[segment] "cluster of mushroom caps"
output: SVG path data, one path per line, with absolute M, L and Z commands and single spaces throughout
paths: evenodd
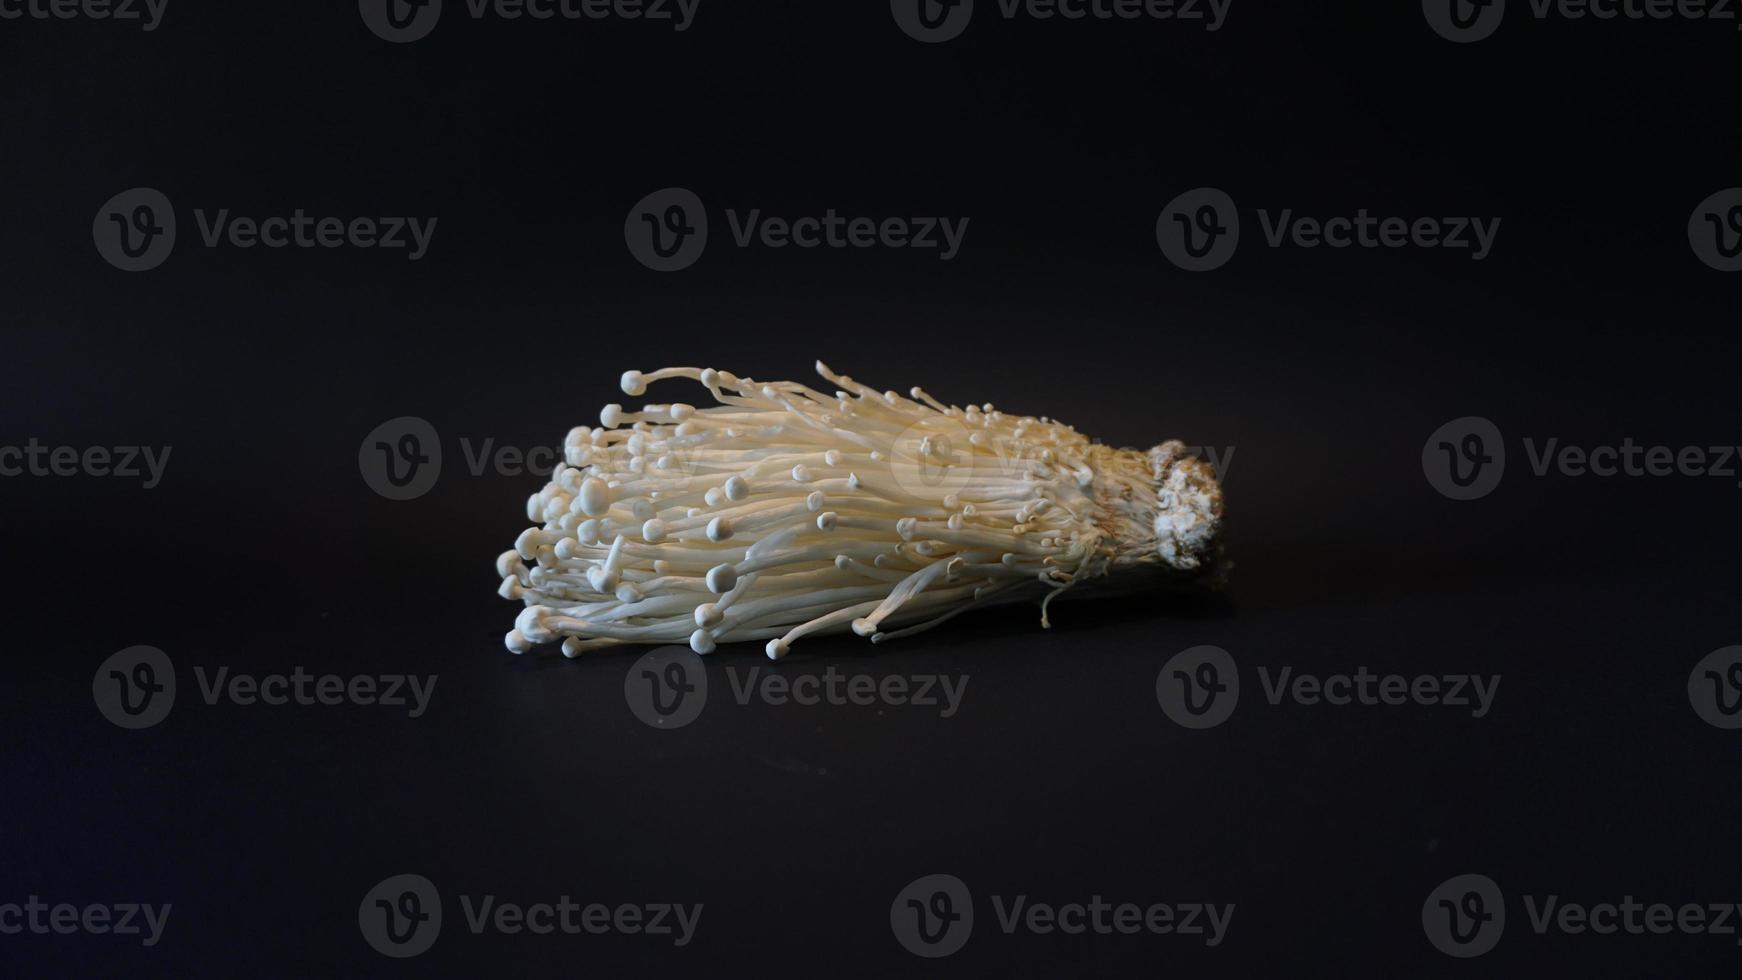
M 707 367 L 624 373 L 624 394 L 640 397 L 650 382 L 684 378 L 704 385 L 717 405 L 647 404 L 637 412 L 607 404 L 596 427 L 573 428 L 549 483 L 527 500 L 529 526 L 498 560 L 502 596 L 526 603 L 505 643 L 516 654 L 558 640 L 566 656 L 624 644 L 686 643 L 697 653 L 711 653 L 719 642 L 766 641 L 766 655 L 778 660 L 804 635 L 850 631 L 879 642 L 923 631 L 975 607 L 1039 597 L 1042 607 L 1071 586 L 1141 569 L 1173 580 L 1204 579 L 1220 564 L 1221 491 L 1209 469 L 1173 441 L 1146 451 L 1109 449 L 1048 418 L 1007 415 L 991 406 L 946 406 L 915 387 L 908 395 L 871 389 L 818 363 L 816 371 L 838 389 L 829 395 L 797 382 L 759 382 Z

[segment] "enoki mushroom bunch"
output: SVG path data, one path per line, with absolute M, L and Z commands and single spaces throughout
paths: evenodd
M 607 404 L 596 427 L 576 427 L 565 438 L 565 460 L 526 505 L 530 526 L 498 561 L 502 596 L 526 603 L 505 643 L 516 654 L 559 639 L 566 656 L 621 644 L 686 643 L 698 653 L 711 653 L 719 642 L 764 640 L 769 658 L 781 658 L 801 636 L 849 630 L 877 642 L 917 633 L 979 606 L 1038 598 L 1045 627 L 1049 602 L 1066 591 L 1125 591 L 1154 586 L 1214 584 L 1219 578 L 1222 493 L 1209 467 L 1172 441 L 1145 451 L 1108 448 L 1049 418 L 1007 415 L 991 406 L 948 407 L 916 387 L 906 396 L 864 386 L 818 362 L 817 372 L 839 389 L 830 395 L 796 382 L 759 382 L 714 369 L 678 368 L 624 373 L 620 386 L 628 396 L 642 396 L 649 382 L 680 378 L 701 382 L 718 405 L 650 404 L 635 412 Z

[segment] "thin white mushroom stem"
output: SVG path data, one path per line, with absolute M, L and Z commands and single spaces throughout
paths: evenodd
M 871 602 L 880 603 L 885 590 L 879 583 L 817 590 L 811 593 L 775 596 L 741 603 L 731 609 L 723 622 L 733 626 L 776 625 L 783 622 L 789 623 L 796 618 L 806 621 L 841 607 L 842 603 Z
M 873 643 L 881 643 L 926 631 L 944 623 L 964 612 L 996 602 L 997 590 L 987 590 L 984 595 L 977 594 L 966 602 L 957 603 L 942 614 L 915 624 L 888 631 L 880 631 L 869 637 Z
M 496 562 L 501 595 L 527 605 L 505 642 L 515 653 L 561 639 L 565 657 L 630 643 L 684 642 L 704 654 L 721 642 L 767 639 L 767 656 L 782 658 L 800 637 L 851 631 L 879 642 L 932 628 L 969 608 L 1027 599 L 1041 600 L 1043 625 L 1051 598 L 1085 583 L 1211 581 L 1220 573 L 1220 490 L 1206 468 L 1173 442 L 1144 451 L 1109 449 L 1046 417 L 1012 416 L 987 405 L 951 406 L 920 389 L 878 391 L 818 364 L 818 372 L 837 389 L 831 394 L 791 381 L 761 382 L 709 368 L 681 367 L 623 373 L 622 392 L 639 398 L 652 383 L 682 378 L 701 383 L 717 404 L 702 408 L 683 402 L 604 406 L 596 426 L 576 426 L 563 437 L 563 461 L 525 505 L 530 526 Z
M 813 633 L 834 630 L 845 626 L 857 617 L 876 608 L 880 602 L 875 600 L 833 610 L 793 627 L 780 637 L 770 640 L 764 649 L 770 660 L 783 659 L 790 651 L 792 643 L 806 635 Z
M 896 586 L 889 595 L 871 614 L 852 623 L 853 631 L 861 636 L 869 636 L 877 632 L 877 625 L 900 608 L 906 602 L 944 577 L 950 568 L 950 562 L 939 561 L 913 573 Z M 960 559 L 951 559 L 959 566 Z

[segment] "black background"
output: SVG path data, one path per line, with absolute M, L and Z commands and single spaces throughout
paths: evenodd
M 1570 968 L 1614 976 L 1735 976 L 1736 937 L 1534 935 L 1517 897 L 1714 903 L 1742 899 L 1736 871 L 1737 741 L 1690 710 L 1685 683 L 1695 660 L 1737 640 L 1737 480 L 1533 477 L 1520 442 L 1736 444 L 1737 280 L 1701 265 L 1685 237 L 1694 204 L 1741 181 L 1734 23 L 1534 20 L 1519 2 L 1493 39 L 1455 46 L 1430 31 L 1418 5 L 1235 4 L 1220 32 L 1178 22 L 1002 21 L 991 2 L 948 44 L 911 41 L 880 2 L 703 4 L 688 32 L 643 22 L 473 21 L 456 0 L 428 39 L 392 46 L 367 31 L 354 4 L 172 2 L 158 30 L 91 21 L 0 21 L 1 443 L 174 446 L 164 483 L 53 477 L 0 480 L 9 583 L 0 900 L 174 903 L 158 947 L 112 936 L 0 936 L 8 975 L 842 974 L 1525 975 Z M 538 477 L 466 474 L 459 440 L 545 447 L 616 399 L 620 371 L 686 363 L 805 381 L 818 357 L 866 382 L 1060 418 L 1110 443 L 1228 445 L 1233 585 L 1222 601 L 1058 603 L 1048 632 L 1030 609 L 998 609 L 886 647 L 849 636 L 808 641 L 778 671 L 969 675 L 961 712 L 718 704 L 676 733 L 644 727 L 622 700 L 628 656 L 512 658 L 500 645 L 518 607 L 496 598 L 491 559 L 514 541 Z M 1245 212 L 1503 217 L 1495 251 L 1265 249 L 1255 221 L 1228 267 L 1193 276 L 1156 249 L 1155 216 L 1181 190 L 1222 187 Z M 701 930 L 687 949 L 646 937 L 473 936 L 460 927 L 460 893 L 510 901 L 703 902 Z M 430 253 L 201 247 L 191 212 L 439 216 Z M 971 217 L 962 252 L 731 248 L 724 212 Z M 1228 938 L 1001 935 L 989 895 L 1045 901 L 1235 902 Z M 1501 673 L 1496 709 L 1268 706 L 1249 672 Z M 439 673 L 431 710 L 204 705 L 191 668 L 267 673 Z M 1157 708 L 1154 677 L 1169 655 L 1202 642 L 1230 650 L 1251 686 L 1230 723 L 1204 733 L 1179 729 Z M 417 960 L 383 959 L 357 933 L 356 904 L 384 876 L 427 874 L 449 902 L 443 938 Z M 90 703 L 95 665 L 134 643 L 162 647 L 176 662 L 183 694 L 165 723 L 138 733 L 112 727 Z M 1482 960 L 1447 959 L 1422 936 L 1421 901 L 1448 876 L 1490 874 L 1509 895 L 1507 936 Z M 130 275 L 106 265 L 91 244 L 92 215 L 115 192 L 155 186 L 176 203 L 182 238 L 162 268 Z M 979 899 L 974 938 L 947 961 L 915 960 L 890 935 L 889 903 L 913 878 L 955 873 Z M 630 206 L 667 185 L 693 189 L 710 208 L 713 242 L 694 268 L 660 275 L 635 263 L 621 231 Z M 357 446 L 372 427 L 401 414 L 427 418 L 441 434 L 448 468 L 426 497 L 390 503 L 359 478 Z M 1460 504 L 1431 489 L 1419 462 L 1429 432 L 1464 414 L 1494 420 L 1513 458 L 1495 494 Z M 708 664 L 716 692 L 762 656 L 726 646 Z M 649 398 L 702 400 L 675 382 Z

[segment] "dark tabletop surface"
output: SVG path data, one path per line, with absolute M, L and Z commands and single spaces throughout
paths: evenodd
M 78 16 L 0 19 L 0 447 L 154 447 L 162 478 L 24 473 L 3 478 L 8 654 L 0 691 L 0 973 L 10 976 L 790 975 L 1737 976 L 1739 731 L 1726 729 L 1735 645 L 1742 478 L 1737 402 L 1739 284 L 1690 248 L 1690 212 L 1742 180 L 1735 21 L 1574 18 L 1514 2 L 1494 36 L 1462 45 L 1437 36 L 1421 8 L 1233 7 L 1218 30 L 1174 19 L 1043 19 L 982 0 L 961 36 L 930 45 L 904 35 L 887 3 L 700 5 L 686 30 L 643 19 L 511 19 L 450 1 L 427 38 L 389 44 L 349 5 L 172 3 L 156 27 Z M 751 644 L 706 659 L 707 702 L 691 724 L 661 731 L 631 710 L 637 654 L 510 656 L 500 642 L 518 607 L 496 597 L 492 561 L 524 527 L 523 501 L 543 480 L 475 455 L 551 447 L 614 400 L 620 371 L 685 363 L 807 382 L 816 357 L 871 384 L 1056 417 L 1120 446 L 1182 438 L 1223 460 L 1233 574 L 1225 595 L 1058 601 L 1047 631 L 1031 606 L 989 610 L 895 644 L 815 638 L 774 666 Z M 727 213 L 971 218 L 959 250 L 738 247 Z M 200 222 L 230 216 L 437 217 L 427 250 L 206 246 Z M 1350 216 L 1501 218 L 1492 250 L 1269 246 L 1276 215 Z M 477 910 L 565 900 L 580 907 L 702 906 L 691 935 L 471 928 Z M 625 247 L 625 214 L 667 186 L 694 191 L 712 220 L 706 255 L 681 272 L 651 272 Z M 1177 194 L 1219 187 L 1241 208 L 1240 250 L 1224 268 L 1189 274 L 1157 248 L 1157 220 Z M 95 248 L 92 215 L 135 186 L 173 201 L 179 235 L 160 268 L 121 272 Z M 371 430 L 403 415 L 428 421 L 444 456 L 439 480 L 411 501 L 376 494 L 358 467 Z M 143 644 L 163 652 L 177 687 L 172 709 L 148 728 L 120 728 L 98 706 L 110 656 Z M 1222 930 L 1066 934 L 1000 918 L 1039 905 L 1225 910 Z M 425 704 L 261 704 L 207 690 L 218 675 L 424 684 Z M 1450 421 L 1488 419 L 1507 456 L 1499 484 L 1475 500 L 1452 499 L 1423 471 Z M 1207 644 L 1227 652 L 1241 689 L 1225 721 L 1190 729 L 1161 706 L 1178 654 Z M 1718 475 L 1600 476 L 1537 461 L 1554 447 L 1700 447 Z M 370 945 L 373 900 L 404 895 L 401 874 L 427 881 L 443 924 L 425 953 L 394 959 Z M 922 960 L 902 941 L 908 897 L 933 910 L 940 874 L 959 880 L 974 921 L 956 953 Z M 941 703 L 778 703 L 769 677 L 930 685 Z M 170 906 L 155 939 L 29 919 L 31 897 L 50 907 Z M 1344 675 L 1392 676 L 1468 697 L 1329 704 L 1309 691 Z M 1608 902 L 1625 927 L 1609 935 L 1579 925 Z M 649 398 L 705 400 L 677 383 Z M 1653 933 L 1650 906 L 1682 918 Z

